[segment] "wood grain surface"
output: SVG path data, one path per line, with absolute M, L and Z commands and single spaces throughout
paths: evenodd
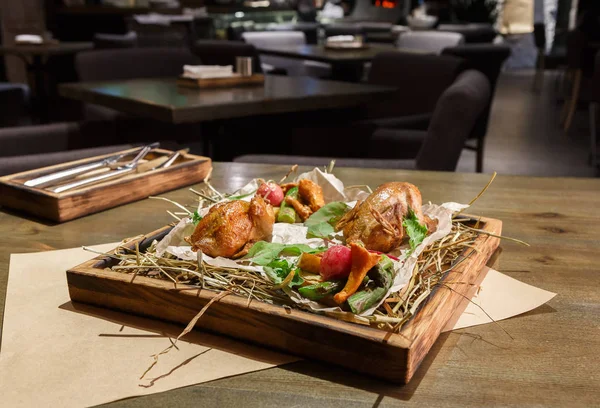
M 24 186 L 24 183 L 28 180 L 78 166 L 98 161 L 115 155 L 115 153 L 97 156 L 0 177 L 0 205 L 27 213 L 56 222 L 64 222 L 110 208 L 142 199 L 201 181 L 206 177 L 212 167 L 210 158 L 185 153 L 180 156 L 171 167 L 142 172 L 134 171 L 123 176 L 59 193 L 52 192 L 44 188 Z M 150 160 L 170 155 L 172 151 L 161 149 L 155 149 L 145 157 Z M 118 153 L 134 152 L 140 149 L 130 149 Z M 72 182 L 74 178 L 65 182 Z
M 447 407 L 513 406 L 524 407 L 595 407 L 600 399 L 600 335 L 600 267 L 598 261 L 600 242 L 600 213 L 596 210 L 600 199 L 600 180 L 588 179 L 499 176 L 491 187 L 468 212 L 503 220 L 503 234 L 525 240 L 531 248 L 504 240 L 500 271 L 524 282 L 559 294 L 549 303 L 531 312 L 501 322 L 502 328 L 510 333 L 512 340 L 496 324 L 484 325 L 442 334 L 408 386 L 396 386 L 365 376 L 324 364 L 307 361 L 158 394 L 111 403 L 110 407 L 207 406 L 275 407 L 288 406 L 348 407 L 426 406 Z M 10 253 L 33 252 L 105 243 L 154 230 L 170 222 L 164 201 L 145 200 L 58 225 L 50 225 L 2 210 L 0 216 L 0 313 L 3 308 Z M 407 181 L 416 184 L 421 190 L 425 201 L 440 202 L 448 201 L 469 202 L 489 180 L 489 175 L 354 169 L 339 168 L 335 172 L 345 183 L 377 185 L 389 181 Z M 213 184 L 222 190 L 235 190 L 252 178 L 277 179 L 287 171 L 287 167 L 228 163 L 215 165 Z M 195 197 L 185 189 L 163 195 L 181 202 L 193 202 Z
M 475 284 L 483 267 L 499 245 L 499 238 L 482 234 L 464 254 L 465 259 L 442 278 L 443 285 L 433 292 L 430 297 L 411 320 L 396 334 L 303 311 L 246 299 L 240 296 L 227 296 L 209 308 L 196 325 L 197 329 L 211 331 L 304 357 L 334 364 L 395 383 L 408 383 L 445 326 L 466 297 L 471 298 L 477 288 Z M 67 279 L 71 301 L 79 302 L 186 325 L 218 294 L 212 291 L 196 289 L 192 286 L 106 270 L 116 263 L 111 257 L 101 256 L 67 270 Z M 138 246 L 143 252 L 149 243 L 164 237 L 171 229 L 167 226 L 128 243 L 127 247 L 133 251 Z M 481 217 L 481 229 L 495 235 L 501 235 L 501 221 Z
M 176 83 L 180 86 L 197 89 L 226 88 L 240 86 L 263 86 L 266 77 L 262 74 L 255 74 L 248 76 L 235 76 L 219 78 L 201 78 L 197 79 L 184 77 L 179 77 Z
M 175 79 L 142 79 L 64 84 L 59 86 L 60 94 L 65 97 L 109 107 L 116 110 L 172 123 L 188 123 L 271 114 L 298 112 L 354 107 L 393 95 L 393 88 L 372 85 L 320 80 L 308 77 L 294 77 L 266 75 L 264 86 L 238 87 L 197 90 L 178 86 Z

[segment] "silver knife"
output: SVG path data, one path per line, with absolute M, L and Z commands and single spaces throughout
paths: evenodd
M 87 185 L 115 178 L 134 171 L 138 165 L 139 160 L 146 156 L 149 151 L 153 149 L 152 145 L 148 145 L 143 148 L 133 160 L 126 164 L 117 168 L 116 170 L 96 176 L 76 181 L 49 189 L 51 191 L 55 193 L 59 193 Z
M 68 179 L 95 169 L 111 165 L 117 162 L 125 156 L 136 153 L 144 149 L 145 147 L 141 147 L 133 151 L 108 157 L 104 159 L 90 163 L 70 168 L 46 175 L 42 176 L 26 181 L 23 185 L 30 187 L 43 187 Z M 159 146 L 159 143 L 154 143 L 146 147 L 155 148 Z

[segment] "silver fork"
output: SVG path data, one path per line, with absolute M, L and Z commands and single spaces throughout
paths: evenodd
M 146 156 L 153 147 L 150 145 L 143 148 L 133 160 L 117 168 L 116 170 L 96 176 L 73 182 L 49 189 L 51 191 L 55 193 L 59 193 L 80 187 L 91 184 L 119 177 L 123 175 L 134 171 L 138 165 L 139 160 Z
M 81 165 L 38 177 L 27 181 L 24 184 L 25 186 L 43 188 L 82 174 L 99 168 L 110 166 L 117 162 L 124 157 L 129 154 L 135 153 L 135 151 L 128 153 L 122 153 L 111 156 L 101 160 Z M 147 145 L 154 148 L 159 146 L 159 143 L 154 143 Z M 142 151 L 144 147 L 139 147 L 137 151 Z

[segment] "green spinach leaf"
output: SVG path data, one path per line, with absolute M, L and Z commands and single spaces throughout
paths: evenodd
M 260 241 L 253 245 L 249 252 L 245 257 L 255 264 L 263 266 L 269 265 L 272 262 L 281 254 L 285 254 L 294 256 L 298 256 L 305 252 L 312 253 L 317 253 L 322 252 L 327 248 L 319 248 L 315 249 L 303 244 L 291 244 L 271 243 L 264 241 Z
M 343 202 L 332 202 L 327 204 L 313 214 L 305 221 L 304 225 L 308 227 L 307 237 L 326 238 L 335 232 L 333 225 L 334 226 L 345 213 L 349 210 L 349 206 Z
M 290 273 L 295 265 L 290 265 L 287 260 L 281 259 L 276 259 L 271 261 L 268 265 L 264 267 L 264 271 L 271 280 L 275 285 L 281 284 Z M 302 285 L 304 281 L 299 275 L 297 268 L 294 275 L 288 286 L 293 287 Z
M 410 209 L 408 213 L 405 217 L 402 225 L 404 226 L 409 237 L 409 243 L 411 250 L 411 252 L 424 240 L 427 235 L 427 229 L 426 225 L 420 224 L 418 219 L 413 211 Z

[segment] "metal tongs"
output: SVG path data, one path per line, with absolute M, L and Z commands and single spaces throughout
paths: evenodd
M 142 159 L 153 149 L 153 145 L 147 145 L 137 155 L 136 157 L 129 162 L 123 165 L 118 167 L 113 171 L 73 182 L 48 189 L 55 193 L 59 193 L 87 185 L 119 177 L 125 174 L 135 171 L 138 165 L 138 162 Z M 173 161 L 168 160 L 157 167 L 164 167 L 170 165 Z
M 105 158 L 105 159 L 67 169 L 26 181 L 23 185 L 30 187 L 43 187 L 58 183 L 58 182 L 69 179 L 81 174 L 97 169 L 113 165 L 126 156 L 137 152 L 141 153 L 144 149 L 148 149 L 144 155 L 151 149 L 159 147 L 159 143 L 154 143 L 133 151 L 116 155 Z

